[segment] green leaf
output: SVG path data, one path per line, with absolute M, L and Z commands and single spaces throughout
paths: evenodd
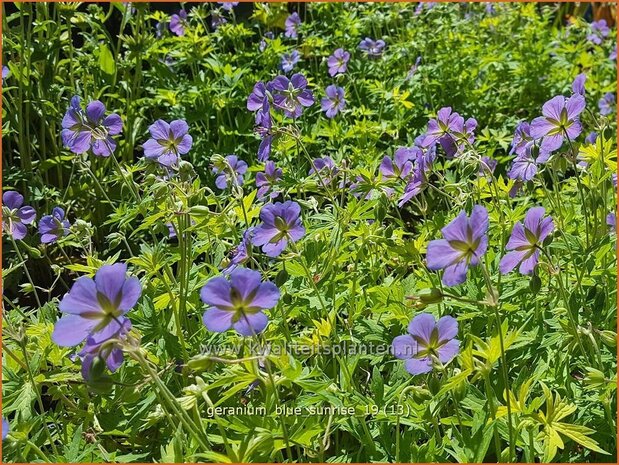
M 101 70 L 105 73 L 109 75 L 114 75 L 116 71 L 116 67 L 114 59 L 111 52 L 106 44 L 102 44 L 99 51 L 99 65 Z
M 36 392 L 34 387 L 31 382 L 25 382 L 23 386 L 17 399 L 13 405 L 13 409 L 20 415 L 21 420 L 29 420 L 32 416 L 32 406 L 36 398 Z
M 553 426 L 555 430 L 568 437 L 586 448 L 596 452 L 609 455 L 609 453 L 600 448 L 597 442 L 588 436 L 594 433 L 595 431 L 584 426 L 561 423 L 554 423 Z
M 466 381 L 468 377 L 472 372 L 472 370 L 466 370 L 452 377 L 443 385 L 438 394 L 439 397 L 451 390 L 457 388 L 462 382 Z

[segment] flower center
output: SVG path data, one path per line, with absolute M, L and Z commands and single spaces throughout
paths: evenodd
M 439 338 L 438 329 L 435 327 L 432 332 L 429 340 L 425 340 L 421 338 L 413 336 L 413 337 L 419 345 L 419 349 L 414 358 L 420 358 L 433 357 L 438 358 L 438 350 L 443 344 L 440 343 Z
M 107 131 L 104 127 L 100 126 L 91 129 L 91 135 L 94 139 L 99 140 L 106 140 L 107 138 Z
M 479 239 L 472 239 L 472 232 L 469 228 L 468 237 L 466 241 L 459 241 L 457 240 L 449 241 L 450 245 L 456 250 L 460 251 L 461 253 L 460 259 L 465 259 L 469 263 L 474 255 L 479 245 L 480 241 Z
M 122 312 L 118 308 L 120 304 L 120 294 L 114 303 L 108 297 L 103 294 L 98 292 L 97 295 L 97 299 L 100 306 L 104 313 L 111 318 L 121 316 Z
M 238 290 L 233 287 L 230 292 L 230 298 L 232 305 L 232 310 L 234 313 L 232 320 L 235 322 L 239 321 L 244 315 L 249 314 L 253 314 L 259 312 L 260 308 L 250 305 L 253 300 L 255 293 L 255 291 L 251 293 L 244 299 Z
M 275 226 L 279 231 L 286 232 L 290 229 L 288 224 L 283 217 L 277 216 L 274 220 L 274 224 Z
M 174 139 L 174 137 L 170 135 L 170 138 L 166 139 L 160 139 L 157 141 L 161 146 L 165 147 L 168 152 L 178 153 L 177 152 L 177 148 L 180 143 L 180 139 Z

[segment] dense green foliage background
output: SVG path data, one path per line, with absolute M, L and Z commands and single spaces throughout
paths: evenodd
M 600 118 L 596 101 L 616 88 L 616 62 L 609 59 L 616 31 L 599 46 L 585 40 L 591 26 L 577 16 L 564 25 L 563 5 L 499 3 L 489 12 L 482 4 L 437 4 L 416 14 L 417 3 L 308 4 L 298 39 L 285 39 L 282 33 L 288 10 L 285 4 L 255 4 L 251 17 L 236 21 L 233 14 L 215 31 L 210 25 L 211 3 L 191 7 L 186 35 L 155 35 L 155 23 L 168 18 L 155 4 L 67 4 L 23 3 L 3 6 L 3 62 L 11 71 L 2 88 L 3 189 L 20 191 L 40 213 L 62 204 L 74 225 L 61 247 L 40 245 L 34 230 L 20 245 L 26 263 L 18 259 L 10 242 L 3 242 L 3 415 L 11 420 L 11 436 L 3 445 L 4 460 L 69 462 L 296 461 L 366 462 L 503 461 L 611 462 L 616 460 L 616 239 L 603 220 L 617 206 L 609 173 L 616 170 L 616 114 Z M 347 110 L 333 119 L 325 118 L 317 103 L 296 122 L 300 141 L 290 134 L 280 137 L 271 156 L 284 171 L 281 190 L 301 204 L 307 235 L 298 249 L 275 261 L 259 255 L 252 264 L 280 287 L 285 314 L 275 310 L 260 343 L 327 346 L 344 343 L 390 345 L 419 311 L 458 316 L 462 354 L 442 372 L 412 378 L 391 354 L 324 355 L 269 355 L 269 374 L 254 360 L 226 363 L 201 355 L 205 347 L 244 344 L 243 357 L 251 353 L 235 332 L 211 334 L 202 326 L 199 290 L 239 241 L 243 228 L 257 222 L 261 204 L 256 198 L 253 176 L 263 168 L 256 160 L 258 141 L 246 102 L 254 84 L 278 76 L 281 55 L 295 48 L 303 56 L 295 70 L 306 75 L 318 101 L 333 81 L 346 88 Z M 165 405 L 149 375 L 129 359 L 105 386 L 84 384 L 70 350 L 54 346 L 49 335 L 58 317 L 58 299 L 75 278 L 117 261 L 127 262 L 144 287 L 142 299 L 130 315 L 147 357 L 177 401 L 203 429 L 211 447 L 205 451 Z M 311 159 L 330 155 L 350 180 L 358 176 L 372 184 L 382 157 L 411 144 L 444 105 L 478 121 L 474 154 L 456 162 L 436 161 L 442 179 L 418 201 L 401 208 L 383 195 L 359 200 L 342 189 L 325 192 L 308 173 Z M 540 115 L 542 104 L 555 95 L 570 93 L 572 80 L 581 72 L 587 73 L 585 132 L 599 131 L 598 144 L 575 147 L 591 162 L 579 175 L 562 152 L 515 198 L 509 197 L 509 146 L 517 123 Z M 480 270 L 470 271 L 468 282 L 449 291 L 454 296 L 424 305 L 414 298 L 440 287 L 439 276 L 424 268 L 425 247 L 459 211 L 482 202 L 490 212 L 490 247 L 486 259 L 501 295 L 502 328 L 484 302 L 486 291 Z M 123 118 L 124 128 L 115 156 L 142 194 L 138 203 L 109 159 L 74 155 L 62 147 L 59 125 L 73 95 L 100 100 Z M 550 249 L 553 262 L 543 264 L 532 278 L 514 273 L 500 278 L 496 268 L 511 228 L 533 205 L 543 205 L 558 226 Z M 157 119 L 186 119 L 195 144 L 186 158 L 195 171 L 177 182 L 163 182 L 143 160 L 141 146 L 148 138 L 148 126 Z M 207 407 L 226 406 L 354 407 L 358 415 L 206 415 Z M 250 171 L 241 194 L 215 189 L 211 167 L 217 156 L 234 153 L 249 163 Z M 325 60 L 339 46 L 352 53 L 346 76 L 329 78 Z M 193 218 L 188 244 L 168 239 L 167 222 L 185 213 Z M 383 58 L 369 61 L 357 48 L 364 37 L 383 38 L 387 44 Z M 498 160 L 493 183 L 477 175 L 481 155 Z M 510 453 L 505 390 L 512 391 L 511 414 L 517 434 Z M 23 270 L 27 267 L 45 303 L 39 309 Z M 177 304 L 185 308 L 186 325 L 180 328 L 171 314 Z M 181 287 L 173 287 L 163 268 L 182 274 Z M 266 30 L 276 33 L 262 53 L 258 45 Z M 112 202 L 104 201 L 88 170 L 94 173 Z M 419 55 L 422 63 L 412 78 L 406 76 Z M 568 295 L 561 293 L 556 280 L 564 279 Z M 574 313 L 578 318 L 578 331 L 569 321 Z

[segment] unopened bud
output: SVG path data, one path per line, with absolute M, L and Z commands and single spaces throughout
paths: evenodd
M 442 302 L 443 298 L 443 294 L 442 293 L 439 289 L 434 288 L 432 288 L 429 294 L 424 294 L 419 296 L 419 300 L 423 303 L 427 305 Z
M 610 348 L 615 348 L 617 344 L 617 334 L 614 332 L 610 330 L 604 330 L 599 332 L 600 338 L 603 344 Z

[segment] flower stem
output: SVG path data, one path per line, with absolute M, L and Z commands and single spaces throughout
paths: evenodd
M 38 295 L 34 282 L 31 276 L 26 263 L 13 236 L 9 234 L 10 239 L 15 250 L 19 260 L 25 272 L 27 278 L 33 290 L 34 296 L 39 308 L 43 307 L 42 306 L 41 302 Z
M 486 390 L 486 394 L 488 401 L 490 409 L 490 414 L 493 422 L 496 422 L 496 414 L 497 409 L 493 398 L 495 394 L 492 388 L 489 376 L 489 370 L 483 370 L 484 378 L 484 383 Z M 501 445 L 500 438 L 498 432 L 496 423 L 493 426 L 493 433 L 497 458 L 497 462 L 500 462 L 501 449 Z
M 24 357 L 24 361 L 27 369 L 27 374 L 30 381 L 31 387 L 35 390 L 40 411 L 45 412 L 40 390 L 39 389 L 39 385 L 35 381 L 30 364 L 25 339 L 21 338 L 19 341 L 20 348 Z M 55 455 L 58 456 L 58 451 L 54 442 L 52 438 L 51 433 L 47 424 L 45 417 L 41 417 L 41 420 L 44 424 L 44 429 L 48 438 L 51 447 Z M 58 425 L 54 425 L 56 426 L 56 431 L 59 431 Z
M 578 323 L 578 315 L 573 315 L 571 310 L 568 296 L 562 280 L 560 267 L 555 267 L 552 263 L 552 259 L 547 251 L 543 248 L 536 246 L 541 251 L 549 262 L 549 265 L 555 270 L 557 279 L 556 280 L 559 284 L 559 288 L 562 300 L 563 300 L 566 306 L 568 318 L 570 319 L 579 347 L 581 351 L 590 364 L 592 363 L 588 352 L 584 348 L 580 335 Z
M 276 401 L 278 405 L 281 405 L 281 401 L 279 395 L 278 389 L 274 379 L 269 360 L 265 358 L 265 363 L 264 363 L 269 379 L 270 383 L 273 388 L 273 393 Z M 289 434 L 283 415 L 279 415 L 280 420 L 285 443 L 287 452 L 290 460 L 292 461 L 293 458 L 292 453 L 290 446 Z M 264 341 L 262 341 L 262 345 L 264 346 Z M 259 367 L 256 368 L 259 369 Z
M 26 444 L 33 449 L 37 456 L 38 455 L 44 462 L 49 463 L 53 463 L 38 446 L 29 440 L 26 440 Z
M 80 164 L 87 172 L 91 177 L 93 181 L 107 202 L 112 206 L 112 201 L 103 187 L 97 178 L 94 172 L 80 159 Z M 123 234 L 122 239 L 123 243 L 128 251 L 130 256 L 133 257 L 133 252 L 126 239 Z
M 492 285 L 488 271 L 485 262 L 481 262 L 481 266 L 487 286 L 493 302 L 492 307 L 496 321 L 499 338 L 501 355 L 501 373 L 503 378 L 504 388 L 506 392 L 506 402 L 508 421 L 509 447 L 509 454 L 508 461 L 512 462 L 515 458 L 515 448 L 513 427 L 512 418 L 510 390 L 508 376 L 503 333 L 502 322 L 499 310 L 500 302 L 495 290 Z
M 295 254 L 299 256 L 300 262 L 303 269 L 309 282 L 313 289 L 319 301 L 321 307 L 323 311 L 328 318 L 330 317 L 330 313 L 328 310 L 320 292 L 315 282 L 303 255 L 299 251 L 294 242 L 290 241 L 289 243 L 292 250 Z M 335 329 L 335 316 L 331 322 L 333 330 Z
M 110 151 L 110 157 L 112 160 L 115 168 L 119 175 L 123 181 L 127 186 L 131 192 L 133 197 L 136 202 L 141 203 L 141 199 L 139 193 L 136 188 L 134 183 L 127 178 L 122 170 L 122 168 L 113 153 L 107 141 L 105 141 L 106 145 Z
M 564 133 L 567 139 L 570 148 L 571 156 L 569 157 L 572 164 L 574 170 L 577 183 L 578 190 L 581 198 L 583 215 L 585 220 L 585 224 L 586 244 L 588 250 L 590 242 L 589 235 L 589 228 L 590 230 L 588 215 L 587 207 L 584 194 L 584 188 L 581 181 L 575 159 L 576 156 L 571 139 L 569 137 L 566 130 L 564 128 Z
M 132 347 L 129 352 L 135 360 L 146 370 L 150 377 L 159 389 L 161 395 L 171 409 L 172 417 L 178 418 L 186 429 L 188 433 L 192 435 L 204 450 L 209 450 L 209 442 L 206 434 L 202 431 L 201 426 L 196 425 L 183 408 L 179 405 L 174 396 L 163 383 L 157 373 L 152 368 L 142 353 L 140 347 Z

